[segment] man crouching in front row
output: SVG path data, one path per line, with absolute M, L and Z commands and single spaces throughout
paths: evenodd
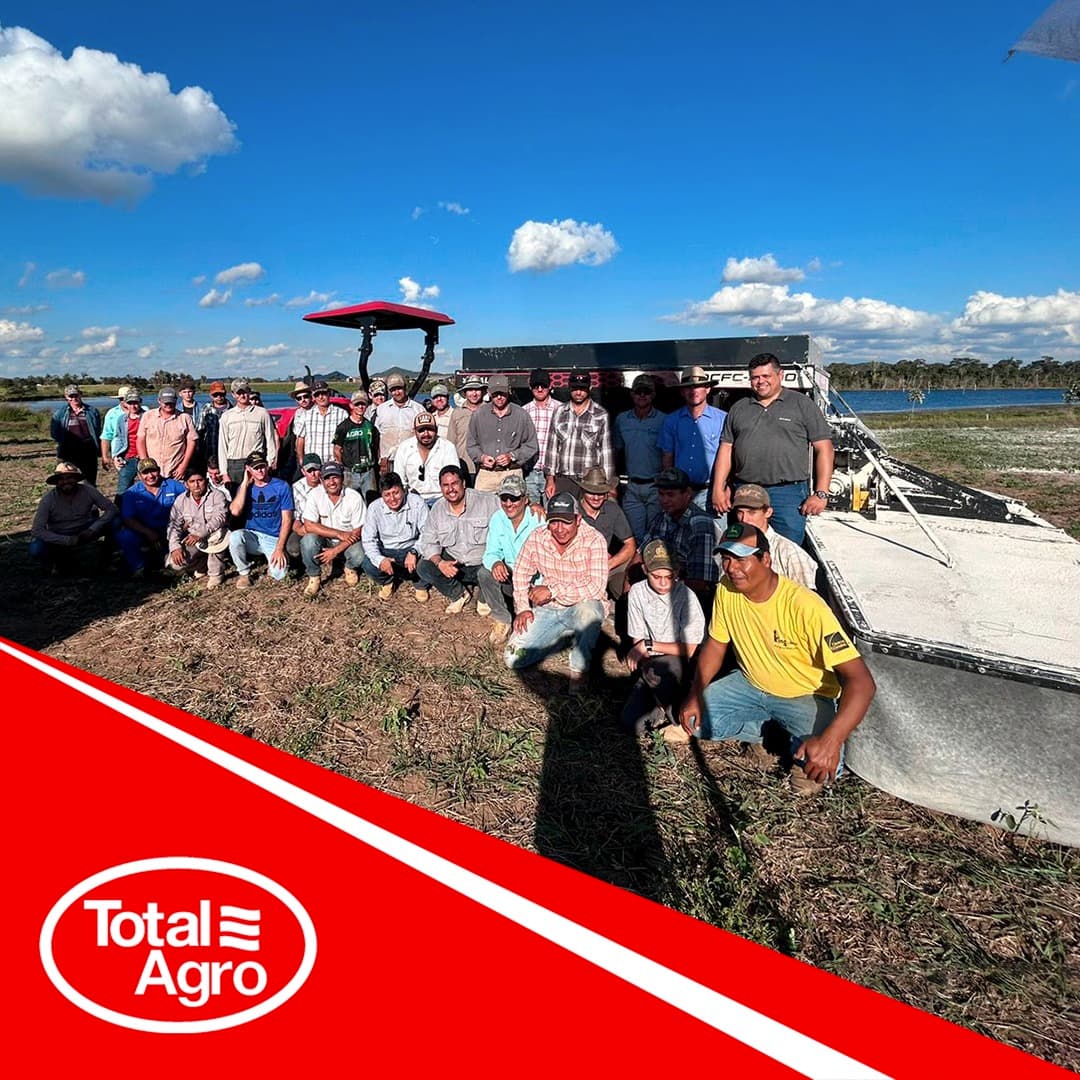
M 716 593 L 708 636 L 700 652 L 692 685 L 679 715 L 680 725 L 664 729 L 667 741 L 684 742 L 690 737 L 761 743 L 764 724 L 773 719 L 788 733 L 794 763 L 789 781 L 796 794 L 813 794 L 842 771 L 844 742 L 864 717 L 877 688 L 868 669 L 825 602 L 814 593 L 773 571 L 768 540 L 756 526 L 739 523 L 727 529 L 717 549 L 724 574 Z M 740 668 L 715 682 L 730 643 L 734 645 Z

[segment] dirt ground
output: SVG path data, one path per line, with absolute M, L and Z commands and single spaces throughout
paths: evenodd
M 198 584 L 132 584 L 116 567 L 98 579 L 33 580 L 25 551 L 25 531 L 52 461 L 49 443 L 0 444 L 0 634 L 418 804 L 1067 1067 L 1080 1068 L 1080 861 L 1072 850 L 915 808 L 849 777 L 819 799 L 794 801 L 778 763 L 764 768 L 727 744 L 672 749 L 660 740 L 619 737 L 613 721 L 628 681 L 607 638 L 591 692 L 578 701 L 565 696 L 565 655 L 519 677 L 505 671 L 486 640 L 488 623 L 469 613 L 448 617 L 437 602 L 420 609 L 408 589 L 381 605 L 366 582 L 353 590 L 333 579 L 313 601 L 303 600 L 299 583 L 278 586 L 261 577 L 249 592 L 206 591 Z

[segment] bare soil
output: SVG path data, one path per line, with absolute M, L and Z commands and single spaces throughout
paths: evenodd
M 408 590 L 381 604 L 366 582 L 351 590 L 336 578 L 309 602 L 296 582 L 278 586 L 262 577 L 249 592 L 203 590 L 199 583 L 136 586 L 116 568 L 96 580 L 38 580 L 31 589 L 24 533 L 52 462 L 48 443 L 0 445 L 0 634 L 260 740 L 1067 1067 L 1080 1068 L 1080 862 L 1075 851 L 912 807 L 850 776 L 821 798 L 795 801 L 777 762 L 763 768 L 728 743 L 672 749 L 659 740 L 620 737 L 613 722 L 629 683 L 607 638 L 590 693 L 578 701 L 565 696 L 565 655 L 519 677 L 507 672 L 486 640 L 488 622 L 470 613 L 448 617 L 436 601 L 420 608 Z

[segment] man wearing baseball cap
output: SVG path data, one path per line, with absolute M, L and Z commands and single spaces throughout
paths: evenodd
M 510 608 L 514 590 L 513 569 L 522 546 L 527 538 L 541 523 L 540 516 L 530 507 L 525 483 L 520 476 L 509 473 L 502 480 L 496 493 L 501 507 L 491 518 L 485 550 L 478 578 L 482 601 L 477 606 L 478 615 L 490 614 L 494 622 L 488 640 L 494 645 L 503 644 L 510 630 L 513 618 Z
M 591 375 L 586 371 L 572 371 L 569 376 L 570 401 L 560 407 L 553 418 L 545 454 L 546 494 L 549 499 L 558 491 L 568 491 L 579 500 L 581 495 L 580 481 L 589 469 L 599 466 L 609 478 L 615 478 L 610 436 L 608 413 L 591 399 Z
M 661 452 L 657 444 L 667 416 L 655 408 L 656 384 L 648 374 L 638 374 L 631 384 L 632 408 L 617 415 L 613 427 L 613 445 L 617 466 L 621 466 L 628 476 L 628 483 L 622 501 L 622 507 L 637 543 L 642 544 L 650 520 L 661 511 L 654 478 L 661 469 Z
M 535 459 L 538 452 L 537 436 L 531 419 L 522 407 L 512 401 L 509 381 L 507 375 L 495 374 L 488 381 L 489 403 L 480 405 L 473 413 L 469 422 L 467 448 L 469 457 L 476 469 L 476 486 L 478 490 L 496 491 L 505 475 L 513 474 L 524 478 L 523 467 Z
M 333 438 L 333 456 L 335 461 L 344 467 L 346 487 L 359 492 L 367 500 L 374 495 L 377 489 L 377 476 L 376 469 L 379 461 L 378 434 L 370 420 L 365 415 L 370 401 L 364 390 L 360 389 L 351 394 L 349 416 L 338 425 Z
M 191 416 L 177 411 L 178 393 L 172 386 L 164 386 L 157 392 L 158 407 L 146 410 L 139 425 L 137 437 L 138 457 L 154 459 L 160 467 L 162 477 L 179 480 L 186 472 L 196 449 L 198 438 Z
M 325 463 L 334 460 L 334 438 L 338 428 L 350 415 L 341 407 L 330 402 L 332 391 L 326 380 L 315 380 L 311 390 L 314 403 L 312 408 L 303 413 L 304 418 L 300 427 L 296 427 L 296 418 L 300 411 L 294 416 L 295 454 L 300 461 L 308 453 L 316 453 Z
M 580 693 L 586 684 L 593 651 L 604 617 L 608 570 L 607 546 L 598 530 L 582 526 L 578 500 L 568 492 L 560 492 L 550 497 L 547 509 L 547 527 L 534 530 L 523 544 L 514 567 L 514 600 L 516 613 L 512 636 L 503 655 L 508 669 L 530 667 L 569 643 L 569 692 Z
M 322 459 L 316 454 L 306 454 L 300 463 L 300 477 L 291 486 L 294 508 L 294 512 L 291 530 L 286 542 L 286 553 L 290 560 L 301 560 L 301 541 L 307 530 L 303 518 L 308 499 L 322 484 Z
M 322 486 L 314 490 L 306 501 L 303 517 L 305 532 L 301 539 L 301 556 L 305 567 L 306 583 L 304 595 L 310 597 L 319 592 L 322 567 L 330 567 L 340 557 L 344 563 L 344 579 L 347 586 L 357 586 L 364 555 L 361 539 L 366 509 L 365 501 L 357 491 L 344 487 L 344 469 L 337 462 L 328 462 L 322 466 Z
M 401 374 L 395 373 L 387 377 L 386 384 L 390 397 L 376 408 L 373 423 L 378 432 L 381 462 L 380 472 L 384 473 L 389 470 L 399 445 L 412 436 L 415 418 L 425 410 L 418 402 L 408 397 L 405 379 Z
M 272 418 L 264 407 L 252 403 L 252 389 L 247 379 L 239 378 L 233 380 L 231 387 L 235 405 L 220 415 L 217 455 L 219 465 L 225 469 L 232 485 L 240 485 L 249 475 L 246 459 L 254 453 L 263 454 L 272 472 L 277 462 L 279 444 L 276 427 Z
M 196 424 L 196 428 L 199 441 L 194 460 L 200 461 L 209 470 L 210 459 L 217 459 L 220 418 L 225 411 L 230 408 L 224 383 L 217 380 L 210 383 L 207 389 L 210 400 L 200 408 Z
M 450 392 L 448 386 L 440 383 L 433 386 L 430 393 L 431 403 L 431 414 L 435 418 L 440 438 L 449 439 L 449 426 L 453 411 L 450 404 Z
M 139 457 L 137 443 L 138 432 L 144 413 L 141 394 L 132 387 L 128 387 L 120 403 L 106 414 L 101 435 L 102 466 L 107 470 L 110 464 L 116 465 L 117 473 L 117 495 L 121 495 L 135 482 Z
M 242 462 L 243 475 L 230 506 L 230 513 L 241 525 L 230 533 L 230 554 L 238 573 L 236 588 L 242 590 L 250 587 L 251 555 L 262 554 L 267 560 L 268 574 L 274 581 L 284 581 L 288 574 L 288 561 L 286 548 L 294 517 L 294 505 L 291 488 L 284 480 L 272 477 L 266 452 L 254 449 Z
M 433 415 L 426 413 L 419 413 L 414 420 L 414 436 L 400 443 L 394 457 L 393 471 L 402 477 L 408 489 L 422 497 L 429 508 L 441 495 L 439 477 L 443 468 L 448 465 L 460 465 L 456 449 L 452 444 L 438 436 L 437 425 Z
M 770 523 L 773 514 L 768 491 L 759 485 L 745 484 L 736 489 L 732 503 L 732 511 L 738 522 L 755 526 L 764 533 L 769 543 L 773 569 L 782 575 L 811 590 L 815 590 L 818 566 L 812 556 L 801 547 L 771 528 Z
M 78 466 L 86 481 L 92 485 L 96 483 L 102 423 L 100 411 L 95 407 L 84 404 L 80 387 L 72 384 L 64 389 L 65 404 L 53 413 L 50 422 L 50 436 L 56 443 L 56 455 L 58 459 Z
M 482 403 L 485 390 L 485 382 L 476 375 L 468 375 L 459 387 L 465 400 L 461 407 L 454 409 L 448 427 L 448 437 L 455 447 L 461 460 L 465 465 L 470 476 L 475 474 L 476 466 L 468 452 L 469 427 L 472 416 Z
M 681 468 L 689 477 L 694 493 L 694 504 L 703 509 L 708 509 L 709 486 L 727 412 L 707 404 L 709 391 L 714 384 L 702 367 L 694 366 L 684 370 L 679 384 L 685 404 L 665 419 L 658 441 L 663 468 Z
M 538 453 L 536 460 L 528 469 L 526 476 L 526 482 L 530 503 L 541 505 L 545 497 L 546 479 L 544 472 L 546 457 L 546 448 L 552 420 L 561 403 L 551 397 L 551 375 L 542 368 L 536 368 L 529 375 L 529 386 L 532 399 L 523 408 L 533 422 L 537 437 Z
M 842 765 L 844 742 L 863 718 L 876 691 L 873 677 L 827 604 L 813 592 L 774 572 L 768 540 L 758 527 L 737 522 L 726 530 L 718 546 L 724 574 L 717 591 L 708 635 L 700 653 L 692 684 L 679 714 L 679 725 L 665 730 L 665 738 L 677 742 L 694 738 L 761 743 L 764 725 L 772 719 L 788 733 L 792 760 L 791 785 L 797 794 L 812 794 L 836 777 Z M 739 668 L 715 682 L 731 644 L 734 648 Z
M 184 484 L 177 479 L 163 477 L 158 462 L 151 458 L 144 457 L 138 461 L 138 481 L 128 488 L 121 499 L 120 512 L 122 523 L 116 534 L 116 540 L 129 570 L 135 575 L 160 572 L 164 566 L 166 554 L 166 536 L 173 505 L 185 492 Z M 151 558 L 149 570 L 145 567 L 148 553 Z
M 652 540 L 641 553 L 646 579 L 632 586 L 628 594 L 627 629 L 632 645 L 626 657 L 627 668 L 638 676 L 621 717 L 622 729 L 642 734 L 671 720 L 671 711 L 683 698 L 692 660 L 705 634 L 705 618 L 696 595 L 679 579 L 679 564 L 674 552 L 663 540 Z

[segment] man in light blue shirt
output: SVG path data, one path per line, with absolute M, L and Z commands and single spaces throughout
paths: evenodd
M 392 596 L 396 582 L 406 580 L 413 581 L 417 600 L 427 601 L 427 591 L 419 582 L 417 574 L 421 530 L 428 517 L 429 509 L 424 499 L 414 492 L 406 492 L 401 475 L 389 471 L 381 480 L 382 496 L 369 507 L 362 529 L 362 542 L 364 553 L 362 568 L 365 574 L 379 585 L 379 600 L 387 601 Z
M 510 605 L 513 595 L 513 567 L 522 546 L 531 532 L 541 524 L 541 517 L 528 503 L 526 481 L 516 473 L 503 477 L 497 491 L 501 509 L 492 515 L 489 525 L 488 536 L 482 563 L 477 575 L 482 600 L 477 606 L 477 614 L 490 614 L 494 621 L 488 640 L 496 646 L 504 642 L 510 631 L 512 620 Z
M 617 460 L 628 476 L 628 484 L 623 497 L 622 507 L 638 545 L 642 544 L 650 520 L 660 513 L 660 505 L 654 481 L 661 468 L 661 452 L 657 444 L 666 416 L 654 407 L 655 383 L 649 375 L 639 374 L 631 385 L 633 408 L 617 415 L 613 429 L 613 447 Z
M 684 370 L 679 385 L 686 403 L 683 407 L 668 416 L 663 425 L 658 443 L 662 456 L 662 469 L 679 468 L 690 478 L 694 505 L 711 513 L 708 499 L 713 467 L 719 448 L 726 412 L 708 405 L 707 400 L 712 381 L 701 367 L 695 366 Z

